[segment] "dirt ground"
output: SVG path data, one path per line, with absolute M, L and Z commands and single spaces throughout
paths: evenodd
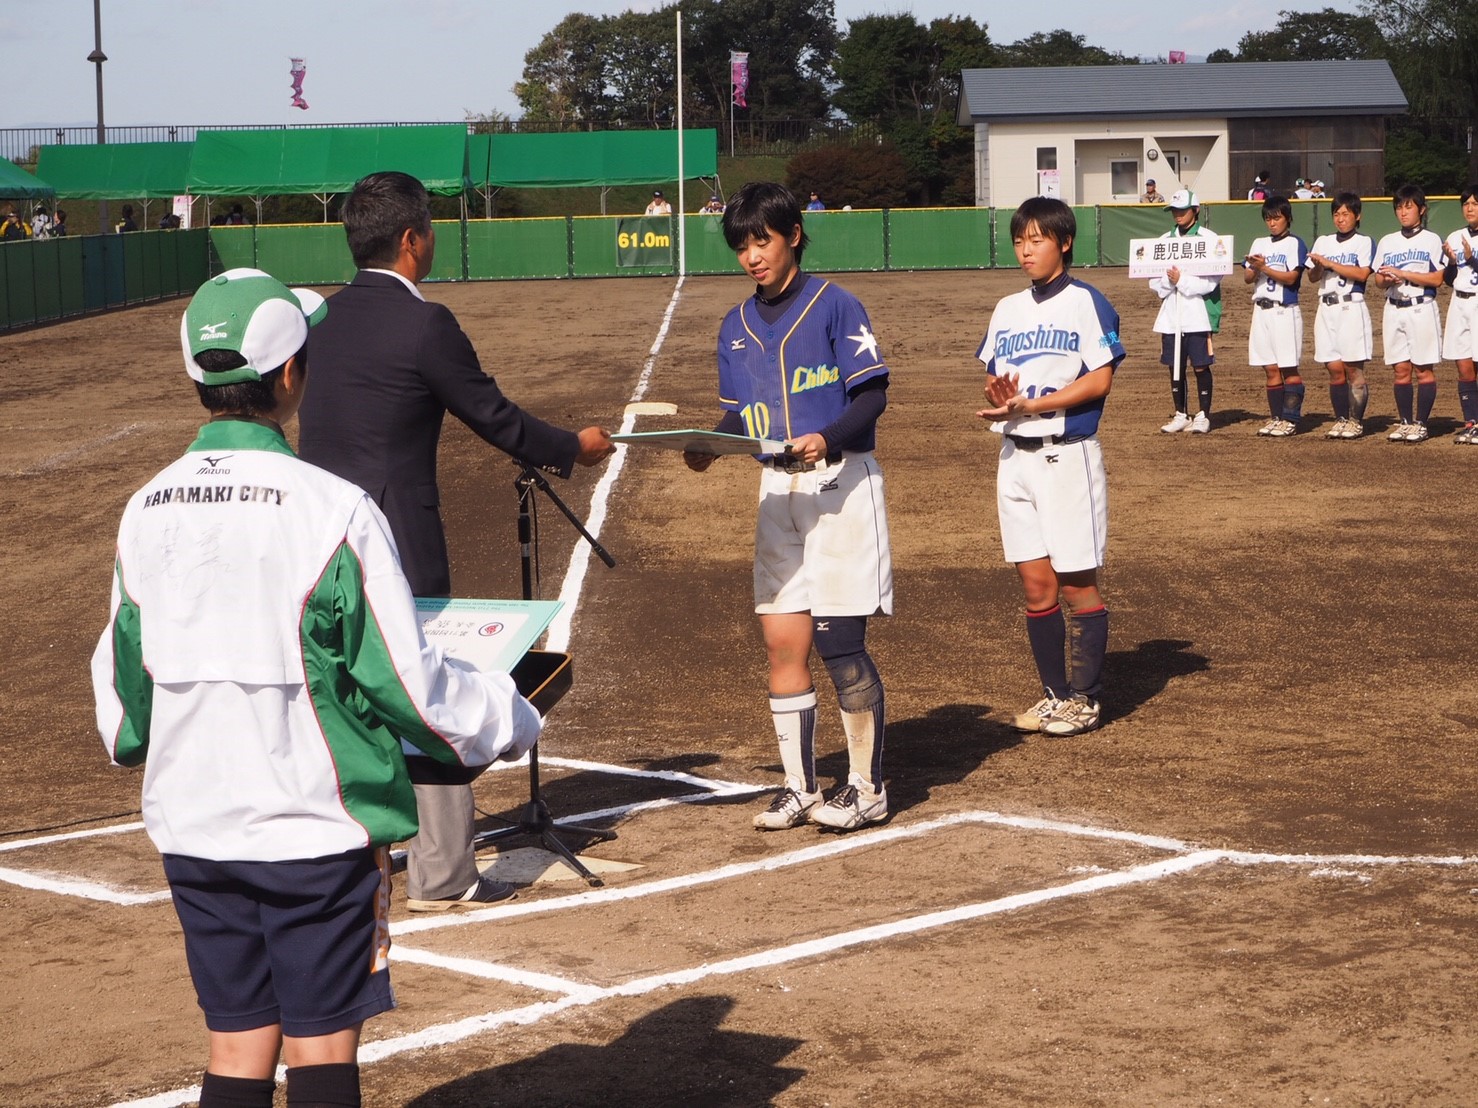
M 870 641 L 888 690 L 887 783 L 894 814 L 884 832 L 755 834 L 749 822 L 762 796 L 736 789 L 693 804 L 685 774 L 761 788 L 779 779 L 749 586 L 755 467 L 740 457 L 693 475 L 665 451 L 629 451 L 601 535 L 618 566 L 591 565 L 572 632 L 575 683 L 545 732 L 544 794 L 556 816 L 658 802 L 600 820 L 619 835 L 590 854 L 637 865 L 587 893 L 579 883 L 528 887 L 513 904 L 417 930 L 396 898 L 398 1009 L 366 1027 L 367 1105 L 1465 1105 L 1478 1085 L 1478 823 L 1468 543 L 1478 514 L 1477 452 L 1455 447 L 1455 371 L 1445 363 L 1431 442 L 1389 445 L 1390 371 L 1372 365 L 1371 435 L 1329 443 L 1324 370 L 1307 362 L 1309 431 L 1287 440 L 1262 440 L 1263 374 L 1246 366 L 1243 288 L 1230 286 L 1211 435 L 1158 435 L 1171 409 L 1147 290 L 1118 271 L 1082 271 L 1119 306 L 1127 350 L 1102 427 L 1110 480 L 1111 534 L 1104 588 L 1113 617 L 1102 730 L 1067 742 L 1014 734 L 1004 722 L 1036 698 L 1014 570 L 1002 562 L 992 496 L 997 441 L 976 418 L 982 368 L 972 360 L 992 306 L 1022 282 L 1013 271 L 843 276 L 868 307 L 893 376 L 879 437 L 896 553 L 897 616 L 874 622 Z M 168 900 L 118 903 L 73 894 L 71 881 L 147 895 L 164 889 L 157 857 L 140 831 L 86 835 L 137 821 L 139 774 L 107 766 L 93 724 L 86 664 L 105 616 L 113 534 L 125 498 L 190 440 L 201 415 L 178 361 L 178 301 L 0 338 L 0 566 L 4 600 L 0 901 L 11 935 L 0 956 L 9 1001 L 0 1100 L 11 1106 L 180 1104 L 204 1062 L 203 1034 Z M 437 287 L 508 394 L 554 423 L 618 425 L 660 329 L 673 282 L 638 279 Z M 450 421 L 442 445 L 442 490 L 459 596 L 519 595 L 513 467 Z M 740 277 L 687 281 L 654 364 L 646 398 L 677 403 L 678 416 L 639 418 L 636 430 L 711 425 L 716 413 L 713 343 L 721 313 L 749 290 Z M 558 595 L 574 533 L 546 501 L 540 508 L 541 595 Z M 476 793 L 489 815 L 515 815 L 528 790 L 522 771 L 485 776 Z M 822 775 L 845 777 L 844 741 L 820 667 Z M 555 487 L 585 515 L 603 467 Z

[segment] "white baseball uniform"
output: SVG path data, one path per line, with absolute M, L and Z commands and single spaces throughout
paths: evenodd
M 1102 566 L 1107 538 L 1106 474 L 1096 433 L 1104 404 L 1103 397 L 1076 407 L 994 422 L 990 429 L 1004 435 L 997 476 L 997 504 L 1005 560 L 1016 563 L 1047 557 L 1060 574 Z M 1049 395 L 1102 366 L 1116 367 L 1126 354 L 1119 338 L 1119 315 L 1099 291 L 1066 275 L 1045 289 L 1029 288 L 999 301 L 977 355 L 991 375 L 1017 374 L 1019 391 L 1032 398 Z
M 1296 369 L 1300 360 L 1303 335 L 1303 321 L 1298 301 L 1299 284 L 1284 285 L 1263 274 L 1252 285 L 1254 312 L 1249 331 L 1249 363 L 1255 366 L 1275 365 L 1283 369 Z M 1303 240 L 1290 233 L 1279 237 L 1265 236 L 1257 238 L 1248 250 L 1249 255 L 1260 255 L 1265 259 L 1268 269 L 1285 272 L 1302 272 L 1308 252 Z M 1244 269 L 1250 269 L 1249 263 L 1243 262 Z
M 1434 289 L 1403 282 L 1387 290 L 1387 299 L 1383 314 L 1383 337 L 1384 359 L 1388 366 L 1406 362 L 1424 366 L 1435 365 L 1440 357 L 1441 322 Z M 1389 266 L 1416 273 L 1431 273 L 1445 269 L 1442 238 L 1427 229 L 1413 229 L 1410 233 L 1399 231 L 1384 235 L 1377 246 L 1373 266 L 1377 270 Z
M 1442 347 L 1443 357 L 1453 360 L 1478 358 L 1478 231 L 1464 227 L 1448 236 L 1447 243 L 1459 260 L 1453 284 L 1453 296 L 1449 305 Z
M 1365 282 L 1354 281 L 1326 269 L 1320 281 L 1314 332 L 1314 359 L 1321 363 L 1335 362 L 1362 363 L 1373 355 L 1373 329 L 1367 302 Z M 1319 236 L 1310 252 L 1342 265 L 1370 267 L 1374 256 L 1374 243 L 1370 236 L 1354 231 L 1346 235 L 1335 234 Z M 1313 262 L 1305 263 L 1312 269 Z

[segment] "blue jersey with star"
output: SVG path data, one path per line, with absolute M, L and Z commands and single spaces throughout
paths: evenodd
M 1033 399 L 1056 392 L 1088 373 L 1105 366 L 1116 366 L 1126 355 L 1119 338 L 1119 316 L 1108 300 L 1096 288 L 1071 278 L 1059 286 L 1054 282 L 1041 299 L 1033 288 L 1009 295 L 998 302 L 977 355 L 993 376 L 1017 375 L 1018 391 Z M 1056 435 L 1078 438 L 1096 433 L 1106 398 L 1100 397 L 1082 405 L 993 423 L 991 430 L 1026 437 L 1046 437 Z
M 721 406 L 740 415 L 748 435 L 784 440 L 822 431 L 839 417 L 849 402 L 847 391 L 866 381 L 889 374 L 865 310 L 856 297 L 829 281 L 801 273 L 795 278 L 802 283 L 782 316 L 769 325 L 761 318 L 754 298 L 747 299 L 727 314 L 720 328 L 718 343 L 719 393 Z M 873 450 L 875 437 L 870 431 L 866 441 L 848 445 L 857 450 Z

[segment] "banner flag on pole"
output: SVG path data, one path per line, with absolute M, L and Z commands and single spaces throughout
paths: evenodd
M 1168 51 L 1168 60 L 1169 64 L 1186 64 L 1187 60 L 1187 55 L 1185 51 L 1175 50 Z
M 291 87 L 293 94 L 291 106 L 304 110 L 308 110 L 309 106 L 302 94 L 302 86 L 306 71 L 305 58 L 291 58 Z
M 739 52 L 731 51 L 730 59 L 731 63 L 731 78 L 733 105 L 747 108 L 747 92 L 749 84 L 748 52 Z

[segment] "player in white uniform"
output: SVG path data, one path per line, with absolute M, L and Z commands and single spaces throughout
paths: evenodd
M 1163 300 L 1152 329 L 1162 336 L 1161 364 L 1171 368 L 1174 415 L 1159 429 L 1164 433 L 1188 432 L 1199 434 L 1209 433 L 1213 388 L 1214 353 L 1212 335 L 1219 330 L 1222 311 L 1220 275 L 1205 276 L 1185 273 L 1177 265 L 1149 282 L 1149 287 Z M 1165 209 L 1170 212 L 1175 226 L 1161 238 L 1204 237 L 1217 242 L 1217 234 L 1199 223 L 1199 202 L 1193 191 L 1182 189 L 1173 193 Z M 1187 364 L 1194 369 L 1197 397 L 1196 415 L 1192 416 L 1187 394 Z M 1177 331 L 1181 335 L 1179 367 L 1174 366 Z
M 1108 613 L 1097 583 L 1107 540 L 1106 478 L 1097 428 L 1115 369 L 1124 356 L 1116 310 L 1097 290 L 1070 277 L 1076 223 L 1071 208 L 1059 200 L 1039 197 L 1025 201 L 1012 216 L 1011 233 L 1018 262 L 1033 284 L 998 302 L 977 355 L 987 366 L 986 393 L 989 406 L 975 414 L 994 421 L 990 429 L 1004 435 L 997 471 L 997 505 L 1005 558 L 1017 566 L 1025 594 L 1028 637 L 1043 689 L 1042 700 L 1012 721 L 1017 728 L 1064 738 L 1099 727 L 1101 677 L 1108 636 Z M 1072 626 L 1071 672 L 1065 644 L 1069 619 Z
M 1446 263 L 1443 240 L 1425 227 L 1427 205 L 1422 188 L 1406 184 L 1394 192 L 1393 203 L 1400 230 L 1383 236 L 1376 247 L 1372 281 L 1388 295 L 1383 313 L 1384 360 L 1394 368 L 1394 395 L 1400 421 L 1387 437 L 1391 442 L 1420 443 L 1429 437 L 1427 422 L 1438 391 L 1434 369 L 1440 355 L 1441 325 L 1435 290 L 1442 284 Z
M 1478 445 L 1478 376 L 1475 372 L 1475 358 L 1478 354 L 1478 183 L 1467 185 L 1460 197 L 1465 225 L 1448 236 L 1445 246 L 1447 264 L 1444 277 L 1454 290 L 1449 306 L 1443 340 L 1443 356 L 1456 362 L 1458 373 L 1458 390 L 1465 426 L 1455 439 L 1456 444 Z
M 1270 234 L 1254 240 L 1243 263 L 1245 282 L 1253 286 L 1254 312 L 1249 331 L 1249 362 L 1265 369 L 1270 418 L 1257 433 L 1264 436 L 1287 437 L 1295 434 L 1301 417 L 1305 388 L 1298 370 L 1303 338 L 1303 323 L 1298 297 L 1308 251 L 1302 240 L 1290 232 L 1292 212 L 1288 199 L 1275 196 L 1263 202 L 1261 214 Z
M 891 559 L 882 475 L 873 454 L 877 420 L 885 409 L 889 373 L 861 301 L 841 287 L 799 269 L 807 239 L 799 200 L 782 184 L 750 181 L 732 195 L 721 220 L 725 237 L 756 291 L 726 315 L 718 334 L 719 397 L 725 413 L 716 430 L 787 442 L 785 453 L 756 455 L 762 467 L 755 539 L 754 596 L 769 660 L 770 707 L 785 776 L 784 787 L 753 821 L 759 831 L 785 830 L 810 822 L 842 831 L 886 820 L 889 806 L 883 780 L 884 694 L 881 678 L 864 644 L 868 617 L 891 614 L 893 598 Z M 849 772 L 846 783 L 825 798 L 816 778 L 814 750 L 817 698 L 808 661 L 814 647 L 836 688 L 847 743 Z M 714 456 L 689 453 L 683 459 L 693 470 L 706 470 Z
M 1336 233 L 1317 238 L 1306 262 L 1312 280 L 1318 282 L 1319 302 L 1315 318 L 1314 359 L 1327 365 L 1330 381 L 1329 388 L 1335 421 L 1325 438 L 1347 440 L 1361 437 L 1369 390 L 1362 369 L 1373 352 L 1372 323 L 1364 295 L 1374 255 L 1373 239 L 1359 232 L 1362 203 L 1357 193 L 1339 192 L 1330 204 Z

